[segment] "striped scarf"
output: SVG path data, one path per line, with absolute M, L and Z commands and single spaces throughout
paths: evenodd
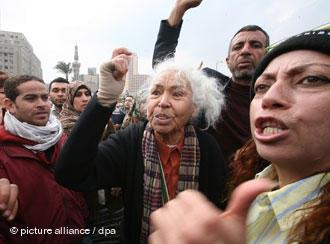
M 161 163 L 157 148 L 153 130 L 148 123 L 144 131 L 142 142 L 142 150 L 144 161 L 144 183 L 143 206 L 142 226 L 141 227 L 140 243 L 147 243 L 147 239 L 150 232 L 149 218 L 151 213 L 162 206 L 161 175 L 160 165 Z M 182 191 L 188 189 L 198 189 L 199 164 L 200 162 L 200 152 L 198 140 L 194 129 L 192 125 L 185 126 L 184 146 L 181 155 L 179 171 L 179 178 L 176 193 L 177 194 Z

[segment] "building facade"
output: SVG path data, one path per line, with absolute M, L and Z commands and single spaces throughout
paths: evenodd
M 28 75 L 33 75 L 42 78 L 42 72 L 41 63 L 37 56 L 34 54 L 33 49 L 30 43 L 28 42 L 23 33 L 6 31 L 0 31 L 0 70 L 4 71 L 10 76 L 27 74 Z
M 126 78 L 126 82 L 124 90 L 127 91 L 128 91 L 129 94 L 135 96 L 137 92 L 145 86 L 149 76 L 145 74 L 139 74 L 138 69 L 138 56 L 134 53 L 132 56 L 131 62 L 130 62 L 127 75 Z

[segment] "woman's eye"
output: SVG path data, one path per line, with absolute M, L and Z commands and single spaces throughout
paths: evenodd
M 254 91 L 256 94 L 259 93 L 264 93 L 269 89 L 269 85 L 263 84 L 258 84 L 256 85 L 255 86 Z
M 174 92 L 173 96 L 174 95 L 176 97 L 181 97 L 185 94 L 184 93 L 180 91 L 178 92 Z
M 153 95 L 157 95 L 155 96 L 160 95 L 160 91 L 158 90 L 154 90 L 154 92 L 153 90 L 151 94 Z
M 304 85 L 315 85 L 319 84 L 330 83 L 330 79 L 324 76 L 307 76 L 302 79 L 300 83 Z

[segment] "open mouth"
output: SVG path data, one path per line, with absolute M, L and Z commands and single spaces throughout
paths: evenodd
M 262 134 L 267 135 L 275 134 L 279 133 L 285 129 L 278 123 L 274 121 L 272 122 L 268 121 L 261 123 L 261 128 Z
M 163 114 L 159 114 L 155 115 L 155 118 L 162 120 L 170 119 L 171 117 L 167 115 L 162 113 Z
M 154 122 L 159 125 L 164 125 L 164 126 L 169 124 L 169 122 L 170 124 L 172 120 L 172 116 L 162 113 L 158 113 L 160 114 L 156 114 L 154 117 Z
M 287 126 L 281 121 L 271 117 L 265 117 L 263 118 L 258 118 L 255 123 L 255 136 L 257 140 L 265 142 L 273 142 L 284 139 L 289 134 L 289 130 Z

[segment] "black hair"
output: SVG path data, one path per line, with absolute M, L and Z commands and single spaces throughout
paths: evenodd
M 263 29 L 259 26 L 257 25 L 246 25 L 241 28 L 236 32 L 231 40 L 232 41 L 235 36 L 241 32 L 250 31 L 260 31 L 265 35 L 266 39 L 266 47 L 269 46 L 270 42 L 270 39 L 268 33 Z
M 56 78 L 50 82 L 49 87 L 49 92 L 51 89 L 51 87 L 53 83 L 64 83 L 69 84 L 69 81 L 64 78 L 60 77 L 59 77 L 57 78 Z
M 29 81 L 38 81 L 44 84 L 46 83 L 42 80 L 42 79 L 35 76 L 29 75 L 18 75 L 20 76 L 16 76 L 6 79 L 4 84 L 4 88 L 5 96 L 11 100 L 14 101 L 19 94 L 17 87 L 22 84 Z

